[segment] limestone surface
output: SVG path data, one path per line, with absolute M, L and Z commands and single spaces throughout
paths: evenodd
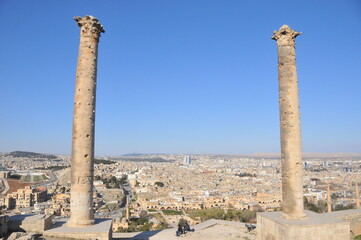
M 295 38 L 301 34 L 291 29 L 288 25 L 283 25 L 279 31 L 275 31 L 272 38 L 277 41 L 278 51 L 278 69 L 279 91 L 280 125 L 281 136 L 282 182 L 283 214 L 285 218 L 294 219 L 301 219 L 305 217 L 304 211 L 303 200 L 302 145 L 301 139 L 300 112 L 298 88 L 298 83 L 296 67 L 295 46 Z
M 97 18 L 90 16 L 83 17 L 74 17 L 80 28 L 80 43 L 78 57 L 74 102 L 72 145 L 71 187 L 71 217 L 68 223 L 69 226 L 76 227 L 88 226 L 94 224 L 93 201 L 94 144 L 95 111 L 96 95 L 97 62 L 98 50 L 98 45 L 100 34 L 104 31 Z

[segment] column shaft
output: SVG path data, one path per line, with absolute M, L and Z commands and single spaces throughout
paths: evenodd
M 278 50 L 278 69 L 279 91 L 280 122 L 281 142 L 282 176 L 283 217 L 290 219 L 301 219 L 305 217 L 303 202 L 302 145 L 301 138 L 300 115 L 297 74 L 296 70 L 295 47 L 295 37 L 300 34 L 290 29 L 287 25 L 283 25 L 279 31 L 274 31 L 273 39 L 277 40 Z
M 104 31 L 96 18 L 89 16 L 83 18 L 77 17 L 75 19 L 81 28 L 80 42 L 76 75 L 73 120 L 72 147 L 71 182 L 71 217 L 68 223 L 69 226 L 76 227 L 86 226 L 94 224 L 93 199 L 94 151 L 94 137 L 95 115 L 96 90 L 98 44 L 100 33 Z
M 327 202 L 328 212 L 332 212 L 332 206 L 331 197 L 329 183 L 327 186 Z

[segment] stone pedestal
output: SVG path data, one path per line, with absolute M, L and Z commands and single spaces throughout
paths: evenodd
M 112 219 L 96 219 L 93 225 L 85 227 L 69 227 L 65 221 L 59 221 L 53 225 L 51 229 L 44 231 L 43 235 L 46 239 L 46 237 L 50 237 L 68 239 L 89 239 L 108 240 L 112 240 Z
M 350 240 L 350 222 L 344 221 L 331 216 L 327 214 L 319 214 L 309 211 L 305 211 L 307 218 L 302 220 L 286 219 L 282 217 L 282 212 L 277 212 L 257 213 L 257 240 L 319 240 L 323 239 L 332 240 Z

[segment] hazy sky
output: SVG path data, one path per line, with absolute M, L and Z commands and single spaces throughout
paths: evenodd
M 361 152 L 361 2 L 357 0 L 248 1 L 234 0 L 130 0 L 98 1 L 0 0 L 0 21 L 2 25 L 0 61 L 0 151 L 24 150 L 48 153 L 70 153 L 74 86 L 79 38 L 79 28 L 72 17 L 94 15 L 103 24 L 106 32 L 100 39 L 99 48 L 96 123 L 96 155 L 114 155 L 126 153 L 228 153 L 280 152 L 277 65 L 277 53 L 276 42 L 271 39 L 272 33 L 285 23 L 303 34 L 296 39 L 296 51 L 300 92 L 303 147 L 304 152 Z

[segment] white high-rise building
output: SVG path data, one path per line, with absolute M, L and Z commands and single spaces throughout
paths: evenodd
M 186 165 L 190 165 L 191 163 L 191 157 L 189 156 L 185 156 L 184 159 L 184 164 Z

